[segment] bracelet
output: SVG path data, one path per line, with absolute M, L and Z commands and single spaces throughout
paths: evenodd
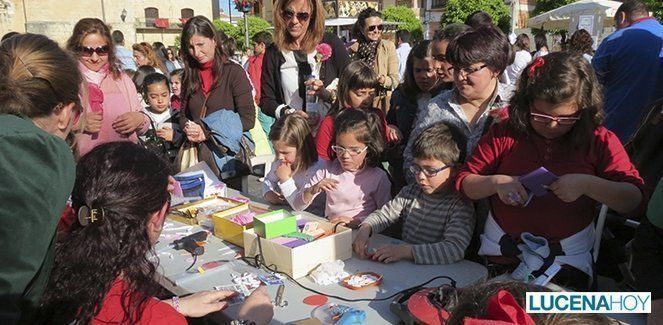
M 180 312 L 180 303 L 179 296 L 176 296 L 172 297 L 172 302 L 173 306 L 177 312 Z

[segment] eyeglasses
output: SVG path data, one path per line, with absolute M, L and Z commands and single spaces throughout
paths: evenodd
M 421 172 L 423 172 L 426 177 L 429 178 L 434 177 L 440 172 L 446 169 L 453 167 L 453 165 L 449 165 L 439 168 L 422 168 L 416 164 L 412 164 L 409 168 L 410 172 L 411 172 L 416 176 Z
M 484 64 L 478 67 L 465 67 L 461 68 L 457 67 L 453 67 L 454 74 L 461 75 L 465 77 L 466 77 L 481 70 L 487 66 L 488 65 Z
M 78 47 L 77 51 L 81 56 L 88 57 L 92 56 L 95 53 L 100 56 L 105 56 L 109 54 L 110 48 L 108 45 L 103 45 L 105 46 L 100 46 L 95 48 L 89 47 L 84 47 L 82 46 Z
M 371 32 L 376 30 L 376 29 L 380 31 L 383 31 L 384 27 L 381 23 L 380 25 L 375 25 L 369 26 L 367 27 L 368 31 L 372 31 Z
M 336 154 L 338 156 L 342 156 L 346 151 L 351 156 L 357 156 L 362 153 L 368 149 L 368 145 L 362 149 L 354 147 L 355 148 L 345 148 L 341 146 L 332 145 L 331 148 Z
M 534 113 L 530 111 L 531 118 L 536 122 L 548 124 L 553 121 L 561 125 L 572 125 L 576 123 L 581 118 L 577 117 L 557 117 L 544 114 L 542 114 Z
M 296 17 L 298 21 L 303 22 L 307 22 L 310 17 L 310 13 L 306 12 L 298 12 L 296 13 L 290 10 L 286 10 L 282 11 L 282 17 L 285 21 L 289 21 L 294 17 Z

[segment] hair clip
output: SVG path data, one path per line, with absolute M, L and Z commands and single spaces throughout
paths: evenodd
M 533 78 L 536 73 L 537 77 L 540 73 L 540 71 L 537 71 L 539 68 L 544 66 L 545 62 L 543 57 L 537 57 L 530 65 L 528 71 L 528 76 L 529 78 Z
M 77 217 L 79 222 L 82 226 L 87 226 L 88 224 L 100 221 L 105 218 L 105 212 L 103 208 L 97 209 L 90 209 L 88 206 L 84 205 L 78 209 Z

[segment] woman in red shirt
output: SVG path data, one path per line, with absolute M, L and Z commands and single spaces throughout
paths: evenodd
M 40 313 L 45 323 L 62 324 L 187 324 L 185 316 L 198 317 L 223 309 L 227 306 L 225 300 L 235 293 L 224 291 L 204 291 L 182 298 L 175 297 L 162 302 L 154 297 L 162 290 L 154 279 L 158 261 L 151 258 L 154 244 L 159 238 L 170 203 L 169 166 L 153 153 L 135 144 L 127 142 L 112 142 L 98 146 L 80 159 L 77 168 L 77 176 L 71 198 L 73 208 L 77 213 L 77 221 L 72 226 L 71 232 L 56 248 L 55 261 Z M 270 299 L 261 288 L 255 291 L 240 308 L 239 318 L 265 325 L 272 317 Z
M 492 127 L 482 139 L 457 178 L 456 187 L 473 200 L 489 198 L 491 209 L 481 240 L 480 254 L 489 256 L 489 260 L 496 264 L 491 270 L 501 273 L 514 270 L 513 277 L 524 280 L 540 277 L 554 264 L 564 265 L 552 281 L 578 289 L 587 287 L 593 274 L 591 256 L 594 233 L 592 224 L 598 201 L 621 213 L 630 213 L 642 207 L 644 187 L 641 179 L 616 136 L 602 126 L 602 93 L 591 66 L 579 55 L 571 53 L 554 53 L 542 58 L 537 58 L 523 71 L 515 94 L 511 99 L 508 119 Z M 555 181 L 542 179 L 543 192 L 524 187 L 520 177 L 540 168 L 544 167 L 557 177 Z

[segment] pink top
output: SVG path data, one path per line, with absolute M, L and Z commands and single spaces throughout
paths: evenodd
M 357 172 L 350 172 L 343 170 L 337 159 L 332 161 L 325 161 L 325 163 L 306 184 L 303 188 L 309 188 L 326 178 L 334 179 L 338 181 L 338 185 L 336 189 L 326 193 L 326 200 L 325 215 L 327 218 L 340 216 L 357 218 L 361 220 L 365 219 L 369 214 L 380 208 L 391 199 L 391 184 L 386 173 L 381 169 L 373 167 L 367 167 Z M 302 190 L 302 194 L 297 196 L 293 203 L 294 210 L 302 210 L 307 208 L 310 203 L 304 203 Z
M 101 83 L 100 87 L 103 93 L 103 101 L 102 105 L 103 113 L 103 120 L 100 132 L 92 134 L 83 132 L 76 135 L 77 157 L 81 157 L 98 145 L 103 143 L 115 141 L 131 141 L 135 143 L 138 141 L 136 132 L 128 136 L 117 133 L 113 128 L 112 124 L 118 117 L 127 112 L 141 112 L 140 103 L 136 94 L 135 86 L 132 81 L 126 74 L 122 73 L 120 79 L 114 80 L 111 74 L 108 74 Z M 145 122 L 138 131 L 139 134 L 144 133 L 150 125 L 145 116 Z M 82 103 L 85 108 L 86 113 L 92 112 L 88 101 L 84 99 Z

